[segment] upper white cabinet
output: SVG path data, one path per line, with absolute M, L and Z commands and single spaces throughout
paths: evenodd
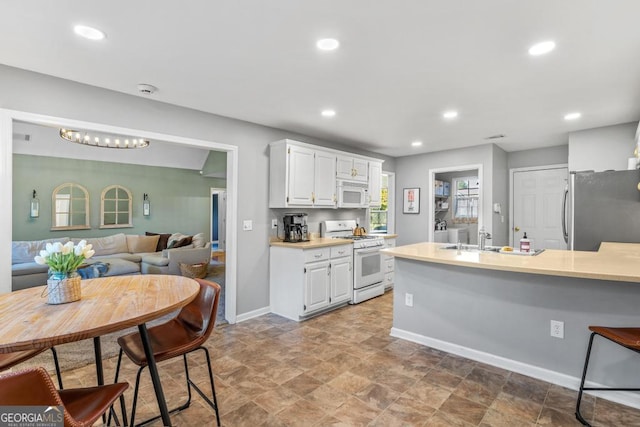
M 336 202 L 336 155 L 331 152 L 313 149 L 308 146 L 292 144 L 288 139 L 271 144 L 270 150 L 270 195 L 269 208 L 277 208 L 301 206 L 314 207 L 320 206 L 325 207 L 334 207 Z
M 336 150 L 286 139 L 270 143 L 270 159 L 269 208 L 308 207 L 335 208 L 337 203 L 337 179 L 343 179 L 362 182 L 369 186 L 369 194 L 373 194 L 371 206 L 380 206 L 380 197 L 382 160 L 354 155 Z
M 369 199 L 369 205 L 372 207 L 380 207 L 382 202 L 381 198 L 382 176 L 382 162 L 369 162 L 369 187 L 368 191 Z
M 337 170 L 336 175 L 337 179 L 343 179 L 355 181 L 367 182 L 368 178 L 368 161 L 365 159 L 338 155 L 337 158 Z

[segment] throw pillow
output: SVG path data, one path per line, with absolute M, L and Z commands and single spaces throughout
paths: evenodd
M 147 253 L 156 252 L 157 245 L 160 237 L 159 235 L 154 236 L 126 235 L 127 245 L 130 253 Z
M 78 274 L 80 275 L 82 279 L 88 279 L 92 278 L 101 277 L 105 275 L 109 268 L 109 264 L 101 262 L 96 262 L 92 264 L 85 267 L 79 268 L 77 270 Z
M 145 232 L 146 237 L 147 236 L 153 236 L 157 235 L 160 236 L 158 242 L 156 249 L 156 253 L 157 252 L 161 251 L 167 248 L 169 239 L 171 235 L 172 234 L 166 233 L 167 234 L 161 233 Z
M 192 236 L 187 236 L 177 240 L 170 241 L 168 247 L 167 245 L 167 249 L 177 248 L 187 246 L 191 244 L 192 242 Z
M 204 233 L 198 233 L 193 236 L 192 242 L 195 249 L 196 248 L 202 248 L 205 246 L 206 242 L 204 235 Z

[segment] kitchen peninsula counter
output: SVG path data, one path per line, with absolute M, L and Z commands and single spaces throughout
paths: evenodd
M 613 243 L 603 242 L 598 252 L 578 251 L 546 250 L 536 256 L 506 254 L 488 251 L 480 252 L 463 251 L 459 252 L 454 249 L 442 249 L 443 244 L 437 243 L 420 243 L 393 248 L 385 249 L 385 253 L 396 257 L 428 262 L 455 265 L 475 268 L 580 278 L 632 282 L 640 282 L 640 244 L 630 243 Z
M 578 387 L 590 333 L 587 327 L 594 325 L 640 327 L 640 244 L 603 243 L 597 252 L 547 250 L 535 256 L 502 254 L 493 252 L 459 252 L 455 249 L 441 249 L 442 243 L 418 243 L 382 250 L 385 254 L 395 256 L 395 272 L 392 336 L 421 344 L 573 389 Z M 637 387 L 637 378 L 628 374 L 637 370 L 637 356 L 623 348 L 602 343 L 593 349 L 599 362 L 589 367 L 589 381 L 621 387 Z M 640 397 L 631 393 L 606 393 L 605 398 L 640 408 Z M 551 320 L 563 322 L 563 339 L 551 337 Z
M 306 242 L 284 242 L 283 240 L 274 238 L 270 242 L 270 246 L 293 248 L 302 249 L 311 249 L 334 246 L 338 246 L 348 244 L 352 244 L 354 240 L 346 238 L 345 239 L 333 238 L 320 238 L 312 239 Z

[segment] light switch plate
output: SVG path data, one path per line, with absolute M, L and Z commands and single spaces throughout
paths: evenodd
M 272 219 L 272 221 L 271 225 L 272 229 L 278 228 L 277 227 L 277 219 Z
M 246 231 L 251 231 L 252 229 L 252 220 L 244 220 L 243 223 L 243 230 Z

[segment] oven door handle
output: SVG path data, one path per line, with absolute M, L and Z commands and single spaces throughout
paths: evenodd
M 359 249 L 355 249 L 354 251 L 356 255 L 364 254 L 368 254 L 380 251 L 381 247 L 372 247 L 374 248 Z

